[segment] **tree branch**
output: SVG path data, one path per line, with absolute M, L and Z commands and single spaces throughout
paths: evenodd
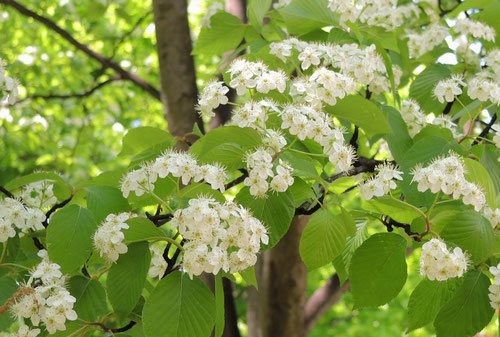
M 472 146 L 477 145 L 480 141 L 481 139 L 486 137 L 497 119 L 497 114 L 495 113 L 492 117 L 490 121 L 485 127 L 475 140 L 473 141 Z
M 29 95 L 24 98 L 17 101 L 13 104 L 18 104 L 30 99 L 42 99 L 46 100 L 57 99 L 85 98 L 90 96 L 99 89 L 113 82 L 121 79 L 121 76 L 118 75 L 97 84 L 91 88 L 83 92 L 78 93 L 60 94 L 37 94 Z
M 4 4 L 13 8 L 21 14 L 34 19 L 59 35 L 79 50 L 83 52 L 93 59 L 100 63 L 105 68 L 110 68 L 119 74 L 121 78 L 131 81 L 148 93 L 157 100 L 161 100 L 160 93 L 158 89 L 136 74 L 123 68 L 117 63 L 103 55 L 93 50 L 89 47 L 76 40 L 71 34 L 49 18 L 42 16 L 34 12 L 15 0 L 0 0 L 0 4 Z
M 9 191 L 4 187 L 0 185 L 0 192 L 1 192 L 6 196 L 10 198 L 15 199 L 15 196 Z
M 317 321 L 321 318 L 323 314 L 329 310 L 333 304 L 337 302 L 341 297 L 341 295 L 349 289 L 349 283 L 345 282 L 342 286 L 340 283 L 340 279 L 336 273 L 330 279 L 326 281 L 324 285 L 317 289 L 306 302 L 305 311 L 305 325 L 306 331 L 310 331 L 314 326 Z

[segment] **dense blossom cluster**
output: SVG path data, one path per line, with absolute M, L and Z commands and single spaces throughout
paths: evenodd
M 418 183 L 418 191 L 423 192 L 430 189 L 432 193 L 436 193 L 440 191 L 447 195 L 451 195 L 455 199 L 461 199 L 465 204 L 473 206 L 476 211 L 481 211 L 485 205 L 486 199 L 484 194 L 479 186 L 466 180 L 464 175 L 465 171 L 464 165 L 462 159 L 454 153 L 450 153 L 448 156 L 435 159 L 430 165 L 423 167 L 419 165 L 413 169 L 413 181 Z
M 212 199 L 200 197 L 196 199 L 191 199 L 187 208 L 177 210 L 170 224 L 179 230 L 179 232 L 186 241 L 184 245 L 182 267 L 190 276 L 199 275 L 204 272 L 216 274 L 221 270 L 231 273 L 241 271 L 255 264 L 261 243 L 268 244 L 268 236 L 264 225 L 247 210 L 238 204 L 229 201 L 223 204 Z
M 438 239 L 433 238 L 422 246 L 422 251 L 420 261 L 420 272 L 422 276 L 426 276 L 430 280 L 445 281 L 450 278 L 460 277 L 467 271 L 468 261 L 466 254 L 458 247 L 454 247 L 453 251 L 449 251 L 445 243 Z
M 148 271 L 149 277 L 154 278 L 161 278 L 164 274 L 167 268 L 167 264 L 163 256 L 163 251 L 164 253 L 165 246 L 164 242 L 156 242 L 150 245 L 151 259 L 150 267 Z
M 352 146 L 345 144 L 345 140 L 343 135 L 343 131 L 339 128 L 334 127 L 330 117 L 324 113 L 313 108 L 303 105 L 288 105 L 284 109 L 280 114 L 282 121 L 281 128 L 286 129 L 293 135 L 295 135 L 301 140 L 312 139 L 319 143 L 323 148 L 323 152 L 336 167 L 338 171 L 343 172 L 350 169 L 355 158 L 355 152 Z
M 359 22 L 372 26 L 377 26 L 392 30 L 400 26 L 407 20 L 417 18 L 420 14 L 419 7 L 415 4 L 411 3 L 399 6 L 397 0 L 329 0 L 329 9 L 339 14 L 341 23 L 360 21 Z
M 447 115 L 440 115 L 436 116 L 433 114 L 425 115 L 416 101 L 412 99 L 408 99 L 403 101 L 400 111 L 401 115 L 407 126 L 410 136 L 413 137 L 417 134 L 424 128 L 429 125 L 436 125 L 450 130 L 455 137 L 460 136 L 456 125 L 453 121 L 451 117 Z
M 223 192 L 225 188 L 224 182 L 227 178 L 226 170 L 221 166 L 217 164 L 211 164 L 199 165 L 196 159 L 190 153 L 184 153 L 168 150 L 160 156 L 153 162 L 143 164 L 140 168 L 127 173 L 122 180 L 121 185 L 121 190 L 124 196 L 128 197 L 130 192 L 134 192 L 138 197 L 149 192 L 153 192 L 155 183 L 158 179 L 167 177 L 169 174 L 176 178 L 180 178 L 183 184 L 186 185 L 193 181 L 198 182 L 202 180 L 211 185 L 212 189 L 217 189 Z
M 453 102 L 458 95 L 462 94 L 462 87 L 465 86 L 462 75 L 455 75 L 450 78 L 439 81 L 435 87 L 433 93 L 434 95 L 440 103 L 449 102 Z
M 394 164 L 388 163 L 376 165 L 375 171 L 378 173 L 360 185 L 360 191 L 361 195 L 365 200 L 369 200 L 374 197 L 380 197 L 387 194 L 392 190 L 397 188 L 396 182 L 393 180 L 403 180 L 402 176 L 403 172 L 399 171 L 397 167 Z
M 28 207 L 18 200 L 10 198 L 6 198 L 0 201 L 0 242 L 4 242 L 16 235 L 16 229 L 20 231 L 19 235 L 21 236 L 31 231 L 44 230 L 42 223 L 46 218 L 44 213 L 38 208 Z
M 472 99 L 477 99 L 484 102 L 489 101 L 495 104 L 500 105 L 500 87 L 498 83 L 488 77 L 489 73 L 485 73 L 483 77 L 480 73 L 480 75 L 476 77 L 471 79 L 467 84 L 467 92 L 468 96 Z
M 230 80 L 229 85 L 236 90 L 237 94 L 240 95 L 244 94 L 249 89 L 254 89 L 260 93 L 266 94 L 273 90 L 276 90 L 281 93 L 285 92 L 287 77 L 283 71 L 278 71 L 270 70 L 267 65 L 261 62 L 253 62 L 242 59 L 236 59 L 230 66 L 228 72 L 230 75 Z
M 297 58 L 301 63 L 301 69 L 306 70 L 312 66 L 319 67 L 332 67 L 340 73 L 328 72 L 321 70 L 313 76 L 313 80 L 308 79 L 314 82 L 320 81 L 319 85 L 327 91 L 338 92 L 343 92 L 339 85 L 347 85 L 347 89 L 342 90 L 347 94 L 351 93 L 353 84 L 349 78 L 351 78 L 358 84 L 368 86 L 369 90 L 374 93 L 379 93 L 387 91 L 391 88 L 384 63 L 381 57 L 376 51 L 376 46 L 373 45 L 363 48 L 356 44 L 346 44 L 340 45 L 324 43 L 316 43 L 301 41 L 295 38 L 289 38 L 279 42 L 274 42 L 270 44 L 270 53 L 285 61 L 298 54 Z M 401 70 L 397 67 L 393 67 L 394 78 L 397 85 L 401 75 Z M 326 95 L 324 91 L 320 90 L 320 94 Z M 299 79 L 299 83 L 304 81 L 304 79 Z M 328 98 L 321 100 L 327 102 Z
M 18 84 L 17 80 L 13 78 L 6 75 L 6 71 L 4 61 L 0 58 L 0 104 L 3 100 L 8 104 L 14 104 L 18 95 Z
M 436 23 L 428 26 L 421 32 L 410 32 L 407 34 L 408 40 L 408 46 L 411 58 L 416 58 L 421 56 L 433 50 L 437 46 L 443 43 L 445 39 L 449 34 L 449 29 L 442 25 Z
M 26 206 L 34 208 L 45 209 L 49 208 L 58 201 L 54 194 L 53 190 L 54 186 L 52 182 L 48 180 L 43 180 L 41 181 L 32 183 L 24 186 L 21 190 L 18 196 Z
M 472 20 L 467 18 L 458 19 L 453 29 L 457 32 L 465 35 L 469 35 L 476 39 L 483 39 L 487 41 L 495 41 L 495 36 L 496 34 L 495 29 L 481 22 Z
M 60 270 L 60 266 L 50 261 L 46 250 L 41 250 L 37 255 L 43 259 L 33 270 L 28 281 L 24 287 L 28 290 L 11 308 L 11 313 L 20 320 L 29 319 L 34 326 L 38 326 L 42 323 L 49 334 L 53 334 L 57 331 L 62 331 L 66 330 L 65 324 L 67 320 L 73 321 L 77 319 L 77 315 L 73 308 L 76 299 L 68 291 L 65 286 L 66 279 Z M 21 328 L 19 334 L 23 333 L 29 336 L 37 336 L 38 328 L 30 332 L 28 328 Z
M 492 283 L 489 287 L 489 295 L 490 303 L 493 308 L 497 310 L 500 309 L 500 264 L 496 265 L 498 266 L 491 266 L 489 269 L 494 278 L 493 285 Z
M 129 227 L 126 222 L 128 220 L 132 217 L 132 213 L 122 213 L 118 214 L 109 214 L 99 226 L 94 235 L 93 239 L 94 245 L 100 256 L 111 262 L 116 262 L 120 254 L 124 254 L 128 251 L 128 247 L 123 242 L 125 237 L 122 229 L 128 229 Z
M 287 162 L 280 159 L 273 173 L 273 158 L 270 152 L 264 148 L 260 148 L 246 155 L 246 161 L 248 173 L 248 177 L 244 179 L 244 184 L 250 187 L 250 195 L 261 197 L 265 196 L 269 188 L 277 192 L 284 192 L 293 184 L 294 180 L 292 175 L 293 169 Z M 268 182 L 268 178 L 272 178 L 271 183 Z
M 224 105 L 228 103 L 228 98 L 226 95 L 229 90 L 229 87 L 224 86 L 223 82 L 217 81 L 212 81 L 207 83 L 202 93 L 198 98 L 198 104 L 197 108 L 202 116 L 206 116 L 209 118 L 215 116 L 214 110 L 220 105 Z

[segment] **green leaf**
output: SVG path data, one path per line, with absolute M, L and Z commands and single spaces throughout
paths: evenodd
M 128 252 L 120 256 L 115 265 L 114 263 L 109 271 L 106 285 L 107 287 L 109 301 L 116 312 L 126 315 L 132 311 L 138 302 L 145 284 L 151 258 L 148 243 L 144 242 L 129 244 Z
M 305 154 L 287 151 L 280 156 L 280 160 L 281 159 L 288 161 L 293 168 L 293 176 L 299 176 L 309 178 L 316 178 L 319 176 L 315 165 L 318 162 Z
M 329 33 L 328 38 L 328 42 L 332 42 L 332 43 L 341 45 L 346 44 L 356 43 L 358 41 L 357 40 L 344 30 L 343 30 L 339 28 L 332 28 Z
M 105 290 L 101 284 L 101 283 L 96 280 L 91 279 L 81 276 L 74 276 L 69 281 L 69 291 L 76 299 L 74 309 L 77 313 L 79 318 L 88 321 L 96 322 L 101 320 L 102 317 L 107 313 L 106 294 Z
M 408 332 L 419 328 L 433 322 L 441 307 L 452 298 L 453 294 L 461 283 L 461 279 L 454 278 L 444 282 L 436 281 L 432 281 L 425 279 L 421 281 L 411 294 L 408 305 Z
M 105 219 L 107 215 L 114 213 L 119 213 L 129 211 L 130 207 L 127 201 L 123 196 L 120 190 L 116 188 L 107 186 L 91 186 L 86 188 L 86 195 L 87 207 L 93 214 L 96 221 L 100 222 Z
M 237 17 L 226 12 L 219 12 L 211 17 L 211 22 L 210 27 L 202 27 L 192 54 L 196 55 L 202 54 L 206 56 L 220 55 L 228 51 L 236 49 L 243 39 L 246 29 L 245 24 Z
M 215 276 L 215 298 L 216 312 L 215 329 L 215 333 L 214 337 L 221 337 L 224 331 L 225 317 L 224 293 L 222 276 L 219 274 Z
M 266 13 L 269 9 L 273 0 L 250 0 L 247 6 L 247 14 L 249 21 L 254 28 L 260 32 L 262 29 L 263 20 Z
M 403 201 L 394 198 L 389 196 L 382 197 L 363 202 L 363 208 L 367 210 L 389 216 L 400 223 L 409 224 L 415 219 L 423 214 L 414 206 Z
M 394 159 L 398 162 L 403 158 L 406 152 L 410 149 L 413 144 L 413 142 L 408 132 L 406 124 L 397 110 L 392 107 L 387 106 L 383 106 L 382 110 L 387 113 L 389 126 L 390 126 L 391 132 L 385 136 L 386 139 Z
M 325 209 L 320 209 L 312 215 L 307 224 L 301 237 L 299 249 L 301 257 L 309 270 L 315 269 L 332 262 L 336 256 L 340 254 L 345 246 L 347 233 L 340 215 L 335 215 Z
M 209 337 L 215 324 L 215 301 L 214 296 L 210 290 L 197 278 L 190 280 L 188 275 L 180 272 L 174 272 L 159 282 L 155 289 L 146 302 L 143 311 L 143 318 L 144 332 L 146 337 L 158 337 L 162 336 L 175 337 Z
M 484 261 L 491 255 L 495 242 L 495 234 L 489 222 L 478 213 L 472 210 L 463 210 L 459 209 L 455 211 L 440 217 L 436 224 L 438 226 L 444 225 L 444 229 L 440 232 L 440 236 L 447 242 L 455 244 L 467 252 L 474 263 L 479 263 Z
M 61 266 L 63 273 L 70 274 L 78 270 L 85 262 L 92 252 L 92 237 L 97 227 L 97 223 L 90 211 L 76 205 L 69 205 L 56 212 L 50 219 L 50 224 L 47 229 L 47 234 L 46 238 L 47 244 L 47 248 L 50 259 Z
M 166 131 L 158 128 L 147 126 L 139 127 L 129 130 L 123 139 L 122 144 L 122 149 L 119 155 L 121 156 L 128 155 L 136 155 L 156 145 L 165 144 L 165 146 L 174 144 L 174 140 L 172 136 Z
M 407 267 L 405 258 L 406 240 L 398 234 L 392 233 L 379 233 L 373 235 L 362 244 L 355 252 L 352 258 L 349 275 L 352 293 L 354 298 L 355 308 L 383 305 L 399 294 L 406 280 L 407 276 Z
M 332 11 L 328 9 L 328 0 L 317 0 L 313 1 L 309 0 L 293 0 L 290 4 L 280 9 L 279 12 L 285 22 L 288 32 L 292 35 L 301 35 L 326 26 L 332 26 L 337 21 Z
M 376 104 L 358 95 L 350 95 L 338 101 L 335 106 L 326 107 L 326 111 L 331 112 L 334 116 L 345 119 L 360 127 L 370 136 L 389 133 L 391 130 L 387 121 L 386 115 L 378 108 Z
M 473 148 L 474 152 L 477 156 L 481 158 L 481 162 L 490 174 L 494 185 L 496 194 L 500 196 L 500 162 L 496 159 L 498 158 L 496 146 L 487 144 L 489 145 L 480 145 Z
M 305 202 L 315 198 L 315 194 L 313 190 L 310 185 L 300 178 L 294 177 L 294 183 L 289 188 L 290 193 L 294 199 L 294 205 L 296 208 L 301 206 Z
M 248 286 L 254 286 L 257 290 L 258 288 L 258 283 L 256 278 L 255 267 L 253 266 L 239 272 L 240 276 L 241 276 Z
M 452 299 L 443 306 L 438 313 L 434 322 L 434 326 L 436 329 L 437 337 L 467 337 L 475 335 L 487 325 L 493 316 L 494 310 L 491 306 L 488 299 L 490 280 L 485 275 L 478 271 L 474 270 L 467 273 L 463 283 L 460 288 L 456 291 Z
M 424 111 L 428 113 L 432 112 L 439 113 L 444 109 L 445 103 L 439 103 L 433 95 L 433 90 L 436 84 L 441 80 L 447 77 L 451 74 L 449 69 L 445 66 L 440 64 L 431 64 L 415 78 L 410 87 L 410 97 L 416 100 Z
M 6 276 L 2 276 L 4 277 L 0 277 L 0 303 L 3 304 L 18 290 L 18 286 L 15 280 Z M 8 310 L 2 314 L 0 314 L 0 331 L 4 331 L 15 321 Z
M 261 220 L 268 230 L 269 238 L 269 247 L 273 247 L 285 235 L 288 230 L 295 212 L 293 198 L 288 191 L 283 193 L 272 193 L 267 196 L 267 198 L 256 198 L 249 193 L 249 189 L 246 187 L 240 191 L 235 200 L 238 203 L 252 211 L 253 216 Z
M 12 191 L 17 189 L 21 187 L 32 183 L 46 180 L 52 182 L 54 185 L 54 193 L 57 198 L 62 201 L 70 197 L 72 189 L 70 185 L 66 183 L 60 175 L 56 173 L 52 172 L 36 172 L 12 180 L 8 182 L 5 186 L 6 190 Z
M 167 237 L 164 231 L 156 227 L 152 222 L 145 218 L 135 217 L 126 221 L 130 228 L 123 230 L 125 238 L 124 241 L 127 244 L 141 241 L 156 240 Z
M 404 173 L 401 187 L 407 202 L 417 206 L 424 206 L 429 207 L 434 199 L 434 195 L 429 191 L 422 193 L 417 190 L 417 184 L 412 182 L 411 170 L 418 164 L 427 165 L 430 161 L 440 155 L 445 155 L 451 150 L 452 150 L 459 154 L 463 153 L 461 147 L 454 142 L 438 136 L 430 135 L 420 140 L 416 141 L 414 145 L 407 151 L 404 156 L 399 162 L 401 169 Z
M 480 162 L 473 160 L 469 158 L 463 158 L 466 171 L 465 176 L 466 180 L 474 183 L 480 186 L 485 195 L 486 199 L 488 205 L 494 209 L 496 205 L 496 198 L 495 187 L 488 171 Z
M 243 158 L 246 152 L 255 148 L 261 144 L 261 138 L 257 131 L 249 128 L 240 128 L 236 126 L 225 126 L 214 129 L 198 140 L 191 146 L 190 151 L 197 156 L 199 161 L 209 163 L 218 162 L 224 165 L 229 169 L 235 169 L 243 167 Z

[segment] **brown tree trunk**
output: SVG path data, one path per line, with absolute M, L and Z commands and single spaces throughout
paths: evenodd
M 187 0 L 153 0 L 158 55 L 160 71 L 161 94 L 169 130 L 174 136 L 183 137 L 187 134 L 192 132 L 194 124 L 198 122 L 202 129 L 201 120 L 195 110 L 197 99 L 197 88 L 195 78 L 194 62 L 191 53 L 192 49 L 190 33 L 187 16 Z
M 257 300 L 255 294 L 249 293 L 249 313 L 247 317 L 249 326 L 249 337 L 304 337 L 306 332 L 305 326 L 304 309 L 306 302 L 307 270 L 300 257 L 299 250 L 300 237 L 310 216 L 302 216 L 293 218 L 289 231 L 275 247 L 264 254 L 261 261 L 262 266 L 258 268 L 259 286 Z M 254 312 L 258 304 L 258 313 Z

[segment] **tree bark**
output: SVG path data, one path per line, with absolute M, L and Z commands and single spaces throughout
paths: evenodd
M 195 110 L 195 106 L 197 102 L 197 90 L 194 63 L 191 53 L 192 49 L 190 33 L 187 16 L 187 0 L 153 0 L 158 55 L 160 71 L 161 95 L 164 106 L 164 113 L 168 123 L 169 130 L 173 135 L 181 138 L 192 132 L 194 126 L 196 122 L 203 129 L 202 121 Z
M 258 303 L 260 309 L 257 313 L 253 312 L 249 314 L 257 317 L 259 325 L 252 322 L 252 329 L 260 328 L 260 331 L 249 331 L 249 337 L 304 337 L 306 332 L 304 314 L 304 309 L 306 302 L 307 271 L 299 253 L 300 236 L 310 216 L 296 216 L 292 221 L 289 231 L 275 247 L 262 255 L 262 265 L 259 269 L 259 281 L 258 299 L 250 298 L 250 303 Z

